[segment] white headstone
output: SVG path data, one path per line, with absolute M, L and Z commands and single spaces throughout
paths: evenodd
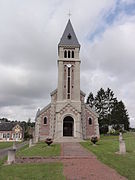
M 29 142 L 29 147 L 32 147 L 32 139 L 30 139 Z
M 119 153 L 121 154 L 125 154 L 126 152 L 126 148 L 124 139 L 123 141 L 122 139 L 119 143 Z
M 10 164 L 14 163 L 15 162 L 15 158 L 16 150 L 15 149 L 12 149 L 8 150 L 8 158 L 7 163 Z

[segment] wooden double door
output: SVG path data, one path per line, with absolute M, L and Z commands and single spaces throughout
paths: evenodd
M 64 118 L 63 123 L 63 136 L 73 136 L 74 126 L 74 121 L 72 117 L 70 116 L 68 116 Z

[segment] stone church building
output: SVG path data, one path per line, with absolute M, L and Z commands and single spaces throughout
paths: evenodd
M 67 25 L 58 45 L 58 83 L 57 88 L 51 94 L 51 103 L 42 109 L 37 112 L 35 120 L 35 138 L 36 142 L 40 140 L 45 140 L 48 136 L 55 140 L 64 139 L 64 137 L 72 137 L 79 140 L 83 139 L 87 139 L 94 135 L 99 136 L 99 132 L 98 115 L 84 102 L 85 94 L 84 92 L 80 90 L 80 65 L 81 61 L 79 57 L 80 51 L 80 45 L 78 41 L 75 33 L 72 26 L 70 19 L 69 18 Z

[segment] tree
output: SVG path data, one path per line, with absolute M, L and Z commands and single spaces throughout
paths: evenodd
M 114 107 L 115 102 L 117 102 L 117 98 L 115 97 L 114 96 L 114 92 L 109 88 L 107 88 L 106 92 L 105 90 L 106 98 L 106 119 L 108 120 L 107 124 L 110 125 L 111 125 L 111 120 L 112 122 L 111 118 L 111 114 Z
M 33 137 L 33 133 L 35 124 L 34 122 L 31 122 L 31 118 L 29 118 L 27 122 L 24 122 L 25 128 L 24 139 L 28 139 Z
M 124 104 L 122 101 L 116 101 L 114 105 L 114 107 L 111 113 L 111 121 L 112 119 L 111 124 L 112 124 L 118 129 L 120 129 L 120 125 L 124 125 L 124 129 L 127 130 L 129 130 L 129 116 Z
M 114 96 L 114 92 L 109 88 L 108 87 L 105 93 L 106 95 L 106 102 L 107 114 L 110 115 L 112 110 L 114 106 L 114 104 L 117 100 Z
M 95 105 L 95 100 L 92 92 L 90 92 L 89 96 L 88 96 L 86 104 L 90 104 L 89 105 L 92 109 Z
M 110 117 L 111 105 L 111 101 L 109 100 L 113 99 L 113 92 L 108 88 L 106 92 L 102 87 L 97 93 L 96 97 L 95 98 L 95 105 L 96 109 L 95 107 L 97 113 L 99 114 L 99 118 L 98 119 L 99 123 L 100 133 L 107 133 L 108 129 L 108 125 L 110 124 Z
M 96 97 L 95 98 L 95 103 L 96 111 L 99 115 L 99 124 L 100 126 L 106 124 L 106 116 L 107 114 L 106 109 L 107 111 L 106 104 L 106 96 L 105 92 L 103 88 L 101 88 L 97 93 Z
M 6 118 L 0 118 L 0 122 L 4 122 L 2 123 L 6 122 L 10 122 L 11 121 Z
M 88 97 L 86 102 L 92 109 L 95 105 L 95 109 L 98 114 L 99 114 L 99 119 L 98 117 L 100 131 L 102 134 L 102 132 L 104 133 L 108 131 L 108 126 L 111 125 L 116 125 L 117 127 L 121 125 L 122 124 L 124 124 L 124 127 L 127 131 L 129 128 L 129 119 L 127 111 L 123 102 L 121 100 L 119 103 L 116 97 L 114 97 L 114 92 L 109 88 L 108 87 L 106 91 L 102 88 L 96 93 L 98 94 L 94 97 L 92 92 L 91 91 Z

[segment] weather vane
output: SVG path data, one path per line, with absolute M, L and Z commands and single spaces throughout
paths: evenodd
M 69 18 L 70 20 L 70 16 L 73 14 L 70 13 L 70 9 L 68 14 Z

